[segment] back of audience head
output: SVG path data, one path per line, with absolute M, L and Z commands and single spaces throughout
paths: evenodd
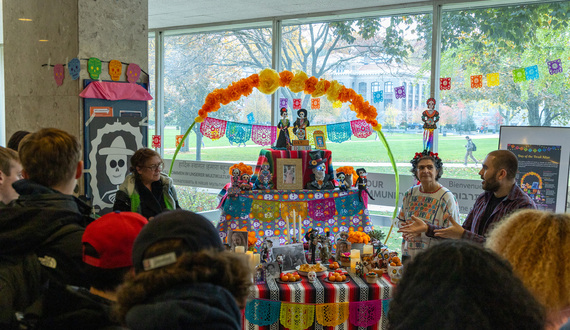
M 134 243 L 132 256 L 135 273 L 127 277 L 125 282 L 119 289 L 116 313 L 120 320 L 125 323 L 129 309 L 146 302 L 151 297 L 161 294 L 168 290 L 181 285 L 193 285 L 203 283 L 209 283 L 227 290 L 233 298 L 233 302 L 228 302 L 240 307 L 244 307 L 251 283 L 251 272 L 243 254 L 236 254 L 225 250 L 218 234 L 212 223 L 200 215 L 184 210 L 175 210 L 159 214 L 143 228 Z
M 514 275 L 510 265 L 493 252 L 477 245 L 465 241 L 449 240 L 436 245 L 421 253 L 406 266 L 403 277 L 396 289 L 389 308 L 388 317 L 390 329 L 540 329 L 544 327 L 545 317 L 543 308 L 540 304 L 524 286 L 522 282 Z
M 495 150 L 490 152 L 487 157 L 493 157 L 492 162 L 493 168 L 497 171 L 504 169 L 506 172 L 506 180 L 514 180 L 518 170 L 518 160 L 515 154 L 508 150 Z
M 556 214 L 548 211 L 534 210 L 529 209 L 516 212 L 500 222 L 489 235 L 486 246 L 508 260 L 516 273 L 535 296 L 546 308 L 550 312 L 557 311 L 570 307 L 570 262 L 568 258 L 570 254 L 570 214 Z
M 49 187 L 54 187 L 64 185 L 71 187 L 71 192 L 61 192 L 71 194 L 75 185 L 75 179 L 79 178 L 82 172 L 83 164 L 81 160 L 81 147 L 78 139 L 70 134 L 62 130 L 54 128 L 44 128 L 27 136 L 20 144 L 18 152 L 23 169 L 24 177 L 36 183 Z
M 82 238 L 83 250 L 83 260 L 85 264 L 85 273 L 92 288 L 102 292 L 114 294 L 117 288 L 123 281 L 126 274 L 132 270 L 132 248 L 134 241 L 142 228 L 148 223 L 147 219 L 139 214 L 131 212 L 120 212 L 116 211 L 105 215 L 90 223 L 86 228 Z
M 30 134 L 30 132 L 22 130 L 14 132 L 7 143 L 7 148 L 9 148 L 17 152 L 18 150 L 19 145 L 22 140 L 25 137 Z
M 17 152 L 9 148 L 0 147 L 0 202 L 7 204 L 18 197 L 18 195 L 12 186 L 12 183 L 22 178 L 22 169 Z

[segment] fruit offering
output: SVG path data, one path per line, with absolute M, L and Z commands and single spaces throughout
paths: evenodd
M 292 272 L 294 273 L 281 273 L 280 276 L 280 280 L 283 282 L 295 282 L 300 281 L 301 277 L 297 272 Z
M 340 268 L 340 267 L 339 263 L 335 261 L 335 262 L 329 264 L 329 268 L 333 270 L 335 270 L 339 268 Z
M 341 282 L 346 281 L 347 278 L 346 273 L 339 269 L 337 269 L 337 270 L 333 272 L 329 272 L 328 277 L 327 277 L 330 282 Z
M 402 266 L 402 264 L 400 258 L 397 256 L 391 257 L 389 261 L 391 266 Z

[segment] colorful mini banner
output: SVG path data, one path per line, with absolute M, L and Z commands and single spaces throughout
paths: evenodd
M 327 125 L 327 131 L 328 139 L 332 142 L 341 143 L 349 140 L 352 134 L 351 126 L 349 122 L 342 122 L 344 123 L 331 124 Z
M 250 112 L 247 116 L 247 119 L 249 124 L 253 124 L 255 121 L 255 117 L 252 111 L 251 114 Z
M 348 319 L 349 315 L 349 302 L 343 302 L 341 303 L 336 303 L 320 304 L 315 307 L 316 313 L 318 323 L 324 326 L 335 327 L 343 323 Z
M 325 125 L 316 125 L 314 126 L 310 126 L 306 127 L 306 138 L 313 147 L 315 147 L 313 133 L 318 130 L 322 131 L 324 134 L 325 141 L 327 138 L 327 126 Z
M 300 109 L 301 109 L 302 104 L 301 99 L 293 99 L 293 109 L 297 110 Z
M 308 204 L 309 215 L 313 220 L 318 221 L 327 221 L 335 216 L 335 203 L 333 198 L 327 198 L 329 199 L 315 200 L 309 201 Z
M 311 101 L 311 109 L 316 110 L 320 109 L 320 101 L 322 101 L 318 98 L 312 98 Z
M 406 93 L 405 86 L 394 87 L 395 94 L 395 98 L 397 99 L 401 99 L 406 97 Z
M 152 147 L 155 148 L 160 148 L 161 146 L 161 136 L 159 135 L 153 135 L 152 138 Z
M 556 59 L 558 60 L 549 61 L 547 62 L 549 70 L 550 75 L 553 75 L 558 73 L 562 73 L 563 71 L 561 63 L 561 59 Z
M 300 215 L 302 219 L 306 219 L 308 216 L 308 207 L 307 202 L 287 202 L 285 203 L 280 203 L 280 206 L 281 218 L 285 219 L 287 218 L 292 219 L 293 214 L 293 210 L 297 219 L 299 215 Z
M 315 307 L 314 305 L 303 304 L 289 303 L 281 302 L 280 321 L 282 325 L 291 330 L 303 330 L 313 325 L 314 321 Z
M 224 136 L 226 129 L 227 122 L 224 120 L 217 119 L 209 117 L 206 117 L 200 126 L 200 132 L 205 136 L 213 140 L 217 140 Z
M 539 79 L 539 75 L 538 66 L 536 65 L 532 66 L 530 66 L 525 68 L 525 75 L 527 80 L 535 80 Z
M 280 98 L 280 108 L 286 107 L 285 108 L 289 107 L 288 106 L 288 99 L 286 98 Z
M 253 324 L 260 326 L 267 326 L 272 324 L 278 321 L 280 313 L 281 305 L 280 301 L 261 300 L 253 299 L 247 302 L 245 310 L 245 316 L 248 321 Z
M 440 78 L 440 90 L 450 90 L 451 88 L 451 77 L 447 77 L 443 78 Z
M 182 141 L 182 147 L 186 146 L 185 145 L 185 144 L 183 140 L 184 135 L 176 135 L 175 146 L 178 147 Z
M 383 101 L 383 91 L 377 91 L 373 93 L 373 103 L 379 103 Z
M 372 130 L 370 126 L 366 121 L 362 120 L 355 120 L 350 122 L 352 130 L 353 135 L 357 137 L 358 138 L 365 138 L 371 135 L 372 134 Z
M 524 68 L 521 68 L 513 70 L 513 79 L 515 83 L 526 81 L 525 69 Z
M 267 222 L 274 221 L 275 219 L 280 217 L 280 203 L 278 202 L 259 200 L 253 200 L 251 212 L 256 220 Z
M 482 75 L 474 75 L 470 77 L 471 83 L 471 88 L 475 89 L 476 88 L 482 88 Z
M 226 135 L 230 143 L 235 143 L 239 144 L 247 142 L 251 138 L 252 132 L 252 125 L 248 124 L 232 122 L 228 122 L 226 131 Z
M 498 86 L 500 82 L 500 78 L 499 73 L 490 73 L 492 74 L 487 74 L 487 86 L 489 87 Z
M 252 125 L 251 135 L 252 141 L 258 145 L 264 146 L 268 145 L 272 145 L 276 140 L 277 132 L 277 126 L 268 126 Z
M 233 217 L 240 218 L 248 217 L 251 210 L 253 200 L 249 198 L 242 196 L 232 197 L 227 198 L 223 206 L 225 214 Z
M 361 327 L 366 327 L 371 326 L 377 323 L 382 315 L 382 302 L 380 299 L 375 301 L 370 301 L 354 302 L 350 303 L 349 309 L 349 313 L 350 323 L 356 326 Z
M 359 210 L 363 209 L 363 204 L 360 200 L 358 194 L 354 194 L 341 197 L 335 198 L 335 206 L 339 216 L 351 217 L 352 216 L 358 214 Z

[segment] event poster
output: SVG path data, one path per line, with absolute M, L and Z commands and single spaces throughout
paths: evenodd
M 560 170 L 561 146 L 539 145 L 517 144 L 508 144 L 507 149 L 511 151 L 517 156 L 519 163 L 519 170 L 516 177 L 517 182 L 521 188 L 533 199 L 539 209 L 544 209 L 552 211 L 556 210 L 557 187 Z

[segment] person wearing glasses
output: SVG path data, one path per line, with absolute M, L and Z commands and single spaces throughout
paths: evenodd
M 171 210 L 180 208 L 172 179 L 162 172 L 164 165 L 160 155 L 152 149 L 148 148 L 141 148 L 135 152 L 131 158 L 130 174 L 126 176 L 125 180 L 120 186 L 116 194 L 113 210 L 117 211 L 129 211 L 138 213 L 149 219 L 166 210 Z

